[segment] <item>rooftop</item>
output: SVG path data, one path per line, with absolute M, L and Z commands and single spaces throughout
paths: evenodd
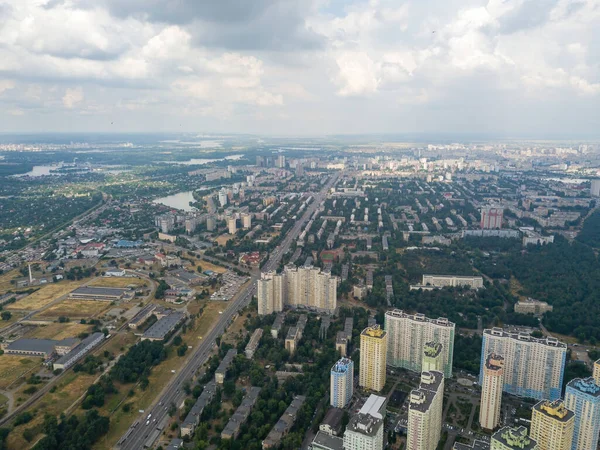
M 82 286 L 72 291 L 71 294 L 76 295 L 102 296 L 122 296 L 128 289 L 118 288 L 98 287 Z
M 66 362 L 72 359 L 74 355 L 77 355 L 80 351 L 86 347 L 91 343 L 97 340 L 97 339 L 104 338 L 104 333 L 98 332 L 90 335 L 84 339 L 74 348 L 68 353 L 59 358 L 54 364 L 61 364 Z
M 327 425 L 331 428 L 335 430 L 341 430 L 342 421 L 344 414 L 344 410 L 339 408 L 332 407 L 328 410 L 321 423 L 321 425 Z
M 376 396 L 378 395 L 371 394 L 365 403 L 361 408 L 359 412 L 362 414 L 366 414 L 370 415 L 375 418 L 382 419 L 385 414 L 386 397 Z
M 423 349 L 425 356 L 430 357 L 436 357 L 441 354 L 443 347 L 442 343 L 436 342 L 426 342 Z
M 484 329 L 483 334 L 487 336 L 501 337 L 513 339 L 523 342 L 530 342 L 534 344 L 538 344 L 545 345 L 557 348 L 567 349 L 567 344 L 559 341 L 555 338 L 550 337 L 538 338 L 533 337 L 528 334 L 522 333 L 513 333 L 506 331 L 501 328 L 495 327 L 491 329 Z
M 586 378 L 585 379 L 577 378 L 570 381 L 567 385 L 567 390 L 575 390 L 590 396 L 596 397 L 600 397 L 600 388 L 595 382 L 594 377 Z
M 518 450 L 532 450 L 537 448 L 537 442 L 529 437 L 527 428 L 521 426 L 517 428 L 504 427 L 492 435 L 492 442 L 496 441 L 501 443 L 508 448 Z
M 216 370 L 216 373 L 225 373 L 227 370 L 229 366 L 237 354 L 237 350 L 235 349 L 230 349 L 225 356 L 221 362 Z
M 375 436 L 383 425 L 383 419 L 374 417 L 368 414 L 364 414 L 359 412 L 352 417 L 346 429 L 348 432 L 348 430 L 362 434 L 371 437 Z
M 446 318 L 441 317 L 437 319 L 432 319 L 427 317 L 423 314 L 418 313 L 413 315 L 398 309 L 394 309 L 386 312 L 385 315 L 386 319 L 407 319 L 419 322 L 428 322 L 437 325 L 450 328 L 455 328 L 455 324 L 451 322 Z
M 5 349 L 15 351 L 38 352 L 42 352 L 48 354 L 54 353 L 54 349 L 58 342 L 54 340 L 44 339 L 32 339 L 22 338 L 16 340 L 8 345 Z
M 168 333 L 172 331 L 175 326 L 179 323 L 185 319 L 185 313 L 181 312 L 173 312 L 168 315 L 162 318 L 155 323 L 144 333 L 143 337 L 153 339 L 164 339 Z
M 322 431 L 318 431 L 313 441 L 313 448 L 323 449 L 340 450 L 344 450 L 343 443 L 343 439 L 339 437 L 332 436 Z
M 491 353 L 487 356 L 485 365 L 487 370 L 494 371 L 500 371 L 503 367 L 504 363 L 504 359 L 501 355 L 493 353 Z
M 418 389 L 411 390 L 410 399 L 409 410 L 414 410 L 422 412 L 428 411 L 443 382 L 443 373 L 435 371 L 421 373 L 421 382 Z M 440 395 L 444 395 L 442 391 Z
M 385 337 L 386 333 L 379 325 L 373 325 L 373 326 L 365 328 L 361 334 L 363 336 L 373 337 L 377 338 L 382 339 Z
M 336 362 L 333 366 L 331 370 L 331 372 L 340 373 L 346 373 L 353 365 L 353 361 L 347 358 L 342 358 Z
M 539 412 L 550 418 L 563 422 L 567 422 L 574 418 L 574 413 L 566 408 L 562 399 L 553 401 L 543 400 L 537 403 L 533 408 L 534 410 Z

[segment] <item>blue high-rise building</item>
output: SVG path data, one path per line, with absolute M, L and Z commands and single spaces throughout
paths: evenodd
M 332 366 L 330 377 L 330 402 L 331 406 L 339 408 L 344 408 L 349 402 L 353 394 L 353 380 L 354 366 L 353 361 L 347 358 L 341 358 Z
M 568 409 L 574 412 L 575 418 L 573 438 L 571 450 L 584 450 L 597 448 L 600 430 L 600 387 L 595 384 L 595 379 L 591 377 L 584 379 L 574 379 L 567 384 L 565 395 L 565 404 Z

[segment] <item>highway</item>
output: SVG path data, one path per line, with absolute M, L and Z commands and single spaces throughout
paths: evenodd
M 191 380 L 195 372 L 200 369 L 207 360 L 216 344 L 216 338 L 225 332 L 235 314 L 249 304 L 256 291 L 255 274 L 253 282 L 240 290 L 230 302 L 229 307 L 224 311 L 219 320 L 210 332 L 203 339 L 179 370 L 177 374 L 163 390 L 152 405 L 146 409 L 122 437 L 117 444 L 117 448 L 124 450 L 136 450 L 146 448 L 152 445 L 161 433 L 153 433 L 160 425 L 166 423 L 165 419 L 169 408 L 172 403 L 179 407 L 186 397 L 183 387 L 185 383 Z M 318 194 L 314 195 L 313 201 L 302 216 L 289 231 L 281 243 L 271 254 L 268 261 L 263 267 L 263 271 L 275 270 L 278 266 L 283 255 L 288 251 L 291 244 L 299 235 L 303 227 L 327 195 L 328 191 L 339 179 L 340 173 L 336 172 L 328 181 Z

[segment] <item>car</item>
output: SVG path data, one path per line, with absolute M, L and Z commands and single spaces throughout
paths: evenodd
M 147 420 L 146 422 L 146 426 L 148 426 L 150 422 L 150 420 Z

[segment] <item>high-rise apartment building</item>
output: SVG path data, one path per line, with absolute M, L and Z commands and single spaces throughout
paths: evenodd
M 574 379 L 567 384 L 564 403 L 567 408 L 574 412 L 575 418 L 573 440 L 571 450 L 597 449 L 600 430 L 600 388 L 596 383 L 593 377 L 583 379 Z
M 388 353 L 387 358 L 389 366 L 404 368 L 416 372 L 422 372 L 423 357 L 425 344 L 429 342 L 436 342 L 442 345 L 440 357 L 444 376 L 448 378 L 452 377 L 452 364 L 455 330 L 455 324 L 444 318 L 430 319 L 421 314 L 410 315 L 400 310 L 392 310 L 385 313 L 385 329 L 388 334 Z
M 381 391 L 385 385 L 386 379 L 386 362 L 388 337 L 386 331 L 382 330 L 379 325 L 374 325 L 363 330 L 360 336 L 360 355 L 359 378 L 359 384 L 361 387 L 375 391 Z
M 228 202 L 228 198 L 227 191 L 224 189 L 222 189 L 218 194 L 218 200 L 221 207 L 222 207 L 226 206 Z
M 267 315 L 275 312 L 279 312 L 283 311 L 283 302 L 284 296 L 283 292 L 284 284 L 284 276 L 276 274 L 275 272 L 263 272 L 260 279 L 257 282 L 258 315 Z
M 600 360 L 598 360 L 594 362 L 593 371 L 593 377 L 596 383 L 596 384 L 600 386 Z
M 503 212 L 503 208 L 489 207 L 484 207 L 481 211 L 481 224 L 480 222 L 481 229 L 502 229 Z
M 408 415 L 408 425 L 406 445 L 407 450 L 436 450 L 441 434 L 443 406 L 444 382 L 444 377 L 442 372 L 431 371 L 422 373 L 419 388 L 411 391 Z
M 282 308 L 286 305 L 295 308 L 302 307 L 324 312 L 333 313 L 337 306 L 337 277 L 333 276 L 328 272 L 323 272 L 319 269 L 311 266 L 303 267 L 287 266 L 281 275 L 269 274 L 265 276 L 261 275 L 262 286 L 258 283 L 259 297 L 259 315 L 269 314 L 283 309 L 269 309 L 270 304 Z M 263 309 L 260 304 L 260 289 L 272 289 L 277 298 L 270 303 L 266 302 Z M 282 284 L 282 289 L 269 288 L 269 284 L 279 282 L 280 279 Z
M 531 438 L 535 440 L 539 446 L 539 450 L 567 450 L 571 449 L 573 438 L 575 416 L 573 412 L 567 408 L 562 400 L 557 400 L 553 402 L 542 400 L 533 407 L 530 434 Z
M 248 213 L 244 213 L 241 217 L 242 221 L 242 226 L 244 229 L 248 229 L 251 228 L 251 222 L 252 215 Z
M 595 179 L 591 181 L 591 184 L 590 193 L 592 197 L 600 197 L 600 179 Z
M 286 159 L 285 155 L 279 155 L 277 159 L 277 167 L 280 168 L 285 168 L 286 166 Z
M 443 345 L 437 342 L 434 341 L 425 343 L 423 350 L 422 371 L 426 372 L 433 371 L 444 371 L 442 360 L 442 355 Z
M 503 385 L 503 376 L 504 358 L 496 354 L 492 353 L 487 356 L 483 370 L 483 378 L 479 419 L 481 427 L 486 430 L 493 430 L 498 426 L 500 419 L 501 404 Z
M 232 217 L 228 219 L 228 231 L 230 235 L 234 235 L 237 231 L 237 219 L 234 217 Z
M 357 414 L 352 417 L 345 430 L 343 440 L 343 450 L 383 450 L 384 444 L 384 419 L 385 412 L 382 413 L 381 409 L 384 398 L 371 395 L 365 404 Z
M 349 402 L 353 394 L 354 362 L 347 358 L 342 358 L 333 365 L 330 374 L 330 405 L 339 408 L 344 408 Z
M 493 450 L 541 450 L 540 449 L 536 441 L 529 437 L 527 433 L 527 428 L 521 426 L 517 428 L 505 427 L 492 435 L 490 445 L 491 443 L 490 449 Z
M 480 375 L 478 383 L 483 384 L 484 368 L 487 356 L 491 353 L 502 355 L 504 359 L 503 377 L 504 381 L 503 391 L 514 395 L 541 400 L 546 399 L 555 400 L 560 398 L 566 357 L 567 345 L 555 339 L 548 337 L 539 339 L 523 333 L 513 333 L 507 332 L 500 328 L 484 329 L 483 337 Z

